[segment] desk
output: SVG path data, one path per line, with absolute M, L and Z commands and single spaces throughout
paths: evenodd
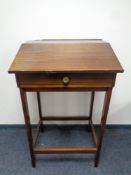
M 25 122 L 26 127 L 30 153 L 31 156 L 32 166 L 35 167 L 35 154 L 66 154 L 70 153 L 74 154 L 78 153 L 83 154 L 96 154 L 95 163 L 96 168 L 99 162 L 100 154 L 107 116 L 111 97 L 112 89 L 115 84 L 116 74 L 124 71 L 118 60 L 111 47 L 109 43 L 105 42 L 102 40 L 43 40 L 41 41 L 35 41 L 29 42 L 22 44 L 9 70 L 9 73 L 14 73 L 16 77 L 17 85 L 20 90 L 21 99 L 22 103 Z M 86 148 L 50 148 L 38 147 L 36 145 L 40 131 L 43 132 L 43 120 L 88 120 L 91 128 L 93 138 L 95 145 L 94 147 Z M 42 116 L 40 92 L 45 92 L 47 91 L 91 91 L 91 95 L 89 116 L 84 116 L 78 117 L 79 116 L 70 117 L 72 116 L 64 117 L 48 117 Z M 32 134 L 26 93 L 31 91 L 36 92 L 37 96 L 39 112 L 39 122 L 37 128 L 36 134 L 33 140 Z M 96 136 L 95 129 L 92 121 L 92 117 L 93 107 L 94 101 L 95 91 L 105 91 L 105 95 L 101 120 L 100 127 L 100 132 L 98 138 Z

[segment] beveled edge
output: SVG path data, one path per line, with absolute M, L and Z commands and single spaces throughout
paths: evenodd
M 12 70 L 11 68 L 14 61 L 14 59 L 12 62 L 9 68 L 8 73 L 12 73 L 16 74 L 21 73 L 50 73 L 54 72 L 59 73 L 70 73 L 68 72 L 73 73 L 123 73 L 124 71 L 123 66 L 122 68 L 121 64 L 118 59 L 117 60 L 119 63 L 121 69 L 117 70 L 113 69 L 115 70 L 82 70 L 84 69 L 80 70 L 45 70 L 33 71 L 27 70 L 29 71 L 21 70 L 22 71 L 16 70 Z M 44 39 L 40 40 L 33 40 L 22 43 L 19 49 L 23 46 L 22 45 L 26 44 L 43 43 L 62 43 L 64 44 L 66 40 L 66 43 L 90 43 L 88 42 L 93 43 L 105 43 L 109 44 L 109 45 L 111 48 L 116 57 L 117 59 L 117 57 L 112 48 L 109 42 L 107 42 L 102 39 Z M 16 53 L 16 55 L 15 58 L 17 55 Z

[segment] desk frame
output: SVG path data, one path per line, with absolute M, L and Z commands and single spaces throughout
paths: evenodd
M 35 89 L 30 89 L 20 88 L 20 91 L 22 104 L 24 115 L 25 122 L 27 133 L 27 137 L 28 139 L 30 154 L 33 168 L 34 167 L 36 166 L 35 154 L 80 154 L 96 154 L 95 163 L 95 167 L 97 167 L 99 162 L 102 144 L 106 122 L 108 112 L 110 101 L 112 90 L 112 88 L 106 88 L 105 91 L 105 95 L 103 109 L 100 126 L 100 132 L 98 137 L 98 141 L 97 139 L 94 126 L 92 120 L 93 107 L 95 94 L 94 87 L 92 93 L 91 92 L 90 108 L 89 117 L 80 116 L 82 117 L 43 117 L 42 114 L 41 106 L 40 93 L 41 91 L 45 91 L 46 90 L 39 89 L 35 90 L 37 92 L 37 96 L 39 115 L 39 122 L 37 127 L 36 132 L 34 139 L 33 141 L 33 139 L 31 127 L 29 112 L 28 107 L 27 97 L 26 92 L 31 91 L 35 91 L 33 90 Z M 36 147 L 36 145 L 40 131 L 43 132 L 43 120 L 88 120 L 92 133 L 93 140 L 95 144 L 95 147 L 87 148 L 48 148 Z M 104 89 L 99 89 L 99 90 L 103 90 Z M 98 89 L 96 89 L 97 90 L 98 92 Z
M 95 167 L 98 166 L 102 144 L 110 101 L 111 97 L 112 89 L 114 87 L 117 73 L 123 72 L 124 71 L 115 54 L 109 43 L 102 40 L 97 39 L 93 40 L 89 39 L 84 40 L 46 40 L 23 43 L 20 48 L 9 70 L 9 73 L 14 73 L 16 77 L 17 85 L 20 90 L 21 98 L 22 103 L 29 146 L 32 163 L 32 166 L 35 167 L 36 162 L 35 158 L 35 154 L 66 154 L 70 153 L 74 154 L 78 153 L 87 154 L 96 154 L 95 163 Z M 95 144 L 95 147 L 87 148 L 50 148 L 36 147 L 36 145 L 40 131 L 43 132 L 43 120 L 88 120 L 92 132 L 93 140 Z M 49 91 L 65 91 L 67 92 L 74 91 L 78 92 L 83 91 L 92 91 L 91 96 L 89 116 L 73 117 L 43 117 L 41 107 L 40 92 L 47 92 Z M 29 114 L 27 98 L 26 92 L 36 92 L 37 96 L 39 115 L 39 121 L 34 139 L 33 139 Z M 95 129 L 92 120 L 93 107 L 95 94 L 95 91 L 104 91 L 105 95 L 99 133 L 98 138 L 96 136 Z

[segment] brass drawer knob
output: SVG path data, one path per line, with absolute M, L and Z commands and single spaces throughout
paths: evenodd
M 70 80 L 69 77 L 63 77 L 63 81 L 64 85 L 68 85 Z

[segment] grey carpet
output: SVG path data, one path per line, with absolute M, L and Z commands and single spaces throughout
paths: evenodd
M 38 175 L 96 175 L 130 175 L 131 173 L 131 127 L 120 128 L 116 127 L 112 128 L 106 128 L 105 136 L 102 149 L 100 163 L 97 169 L 94 166 L 94 155 L 84 155 L 80 154 L 76 155 L 37 155 L 36 158 L 37 159 L 36 168 L 32 168 L 30 160 L 30 157 L 27 142 L 26 133 L 24 127 L 0 127 L 0 175 Z M 59 146 L 64 147 L 79 147 L 92 146 L 91 134 L 87 130 L 87 126 L 63 126 L 58 125 L 54 126 L 45 126 L 44 133 L 40 135 L 40 140 L 38 144 L 42 146 L 55 147 Z

